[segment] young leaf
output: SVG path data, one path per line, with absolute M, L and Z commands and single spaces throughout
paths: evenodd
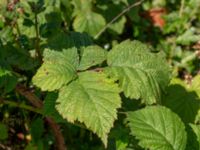
M 52 91 L 60 88 L 65 84 L 66 84 L 72 80 L 76 77 L 76 68 L 78 64 L 78 54 L 76 49 L 75 48 L 71 48 L 71 49 L 64 50 L 61 52 L 59 52 L 47 50 L 44 53 L 44 61 L 43 65 L 39 68 L 36 74 L 33 78 L 33 83 L 39 87 L 44 91 Z
M 82 122 L 90 129 L 99 136 L 105 145 L 107 145 L 107 137 L 110 130 L 113 125 L 114 120 L 117 118 L 117 110 L 121 105 L 118 86 L 110 79 L 108 79 L 104 73 L 100 73 L 89 71 L 85 71 L 87 72 L 80 73 L 78 79 L 72 82 L 68 85 L 64 87 L 60 90 L 58 99 L 57 100 L 58 105 L 56 107 L 59 113 L 70 122 L 75 122 L 76 120 Z
M 78 70 L 85 70 L 91 67 L 102 63 L 106 58 L 106 51 L 100 47 L 98 46 L 88 46 L 90 47 L 83 48 L 81 52 L 82 52 L 81 56 L 80 65 L 79 64 Z
M 131 134 L 136 137 L 139 141 L 139 145 L 146 149 L 155 150 L 185 150 L 186 142 L 187 137 L 186 136 L 185 127 L 183 123 L 177 115 L 168 109 L 164 107 L 160 106 L 150 106 L 143 109 L 133 112 L 129 112 L 128 114 L 127 121 L 129 121 L 129 126 L 131 130 Z
M 168 85 L 169 79 L 169 67 L 160 53 L 152 53 L 147 46 L 138 41 L 125 41 L 118 45 L 113 48 L 108 54 L 107 62 L 109 66 L 107 70 L 108 73 L 118 79 L 120 85 L 124 92 L 126 97 L 138 99 L 141 98 L 144 103 L 149 104 L 155 103 L 160 100 L 161 89 L 164 89 Z

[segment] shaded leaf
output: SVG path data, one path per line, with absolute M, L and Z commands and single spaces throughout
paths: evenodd
M 31 135 L 32 137 L 34 142 L 36 143 L 40 141 L 43 133 L 44 132 L 44 128 L 43 121 L 41 118 L 39 118 L 35 119 L 33 122 L 32 120 L 31 127 L 31 131 L 30 129 Z
M 53 93 L 48 93 L 46 97 L 45 97 L 43 109 L 43 113 L 45 116 L 49 116 L 53 118 L 55 121 L 60 123 L 62 122 L 66 122 L 58 112 L 55 108 L 56 102 L 57 97 L 58 99 L 58 94 L 56 93 L 51 92 Z
M 3 93 L 8 93 L 12 91 L 15 87 L 17 83 L 17 77 L 11 74 L 11 71 L 10 74 L 5 75 L 0 77 L 0 89 L 3 89 Z
M 79 48 L 85 46 L 92 45 L 93 43 L 93 42 L 90 36 L 89 37 L 86 33 L 70 32 L 67 34 L 62 32 L 60 33 L 59 33 L 53 36 L 48 39 L 47 47 L 52 48 L 50 49 L 60 50 L 74 47 Z
M 6 125 L 2 123 L 0 123 L 0 140 L 4 140 L 8 138 L 8 130 Z
M 200 125 L 190 124 L 191 127 L 196 135 L 199 146 L 200 148 Z
M 173 111 L 177 113 L 185 123 L 191 122 L 189 123 L 191 123 L 195 121 L 195 118 L 197 114 L 200 107 L 200 101 L 198 96 L 193 86 L 193 82 L 196 86 L 196 82 L 194 82 L 193 81 L 191 85 L 187 84 L 179 79 L 173 79 L 171 82 L 170 86 L 167 89 L 167 94 L 162 96 L 164 97 L 163 98 L 162 103 Z

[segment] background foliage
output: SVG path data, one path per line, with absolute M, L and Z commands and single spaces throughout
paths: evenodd
M 141 1 L 131 0 L 0 0 L 0 7 L 0 142 L 0 149 L 35 150 L 65 149 L 64 143 L 69 150 L 101 150 L 105 149 L 112 150 L 141 150 L 145 149 L 156 150 L 198 150 L 200 146 L 200 40 L 200 0 L 145 0 Z

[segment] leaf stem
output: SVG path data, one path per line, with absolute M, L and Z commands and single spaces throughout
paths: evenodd
M 65 143 L 65 141 L 60 129 L 60 126 L 55 122 L 53 118 L 49 117 L 45 117 L 45 118 L 52 130 L 55 137 L 56 143 L 56 149 L 59 150 L 67 150 Z M 42 109 L 43 107 L 43 102 L 28 88 L 23 85 L 19 85 L 17 86 L 16 87 L 16 91 L 21 95 L 25 97 L 31 104 L 37 108 L 38 108 Z
M 12 107 L 16 107 L 24 109 L 30 111 L 40 114 L 42 114 L 42 111 L 40 109 L 32 107 L 32 106 L 27 105 L 23 103 L 18 103 L 13 101 L 9 101 L 2 98 L 0 98 L 0 104 L 3 104 L 8 105 Z
M 127 12 L 131 10 L 133 8 L 140 5 L 140 3 L 141 5 L 144 0 L 141 0 L 137 2 L 132 4 L 127 7 L 121 12 L 116 16 L 109 22 L 95 35 L 94 39 L 97 39 L 109 26 L 122 16 Z
M 42 61 L 42 55 L 40 49 L 40 39 L 38 25 L 38 16 L 36 12 L 35 14 L 35 26 L 36 36 L 35 49 L 38 57 L 40 61 L 41 63 Z

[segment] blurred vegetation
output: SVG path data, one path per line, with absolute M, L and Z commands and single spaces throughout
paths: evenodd
M 200 72 L 200 0 L 145 0 L 135 7 L 127 9 L 132 5 L 138 1 L 134 0 L 0 0 L 0 91 L 1 95 L 0 102 L 0 149 L 5 150 L 11 149 L 14 150 L 45 150 L 54 149 L 55 142 L 55 138 L 44 116 L 50 116 L 60 125 L 68 150 L 101 150 L 105 149 L 99 138 L 94 134 L 85 128 L 79 123 L 73 125 L 62 118 L 55 109 L 55 100 L 57 97 L 55 93 L 40 92 L 39 89 L 34 89 L 31 80 L 36 71 L 40 67 L 42 60 L 42 55 L 45 48 L 50 48 L 58 50 L 64 48 L 88 46 L 94 43 L 108 50 L 122 41 L 128 39 L 141 41 L 151 46 L 154 51 L 161 51 L 164 56 L 171 67 L 173 80 L 166 92 L 173 92 L 163 98 L 163 105 L 170 108 L 180 116 L 185 123 L 193 123 L 197 125 L 199 122 L 199 102 L 195 101 L 200 99 L 200 80 L 198 76 Z M 129 130 L 124 122 L 124 114 L 119 113 L 118 118 L 108 137 L 108 150 L 142 150 L 135 138 L 129 134 Z M 39 109 L 32 109 L 24 96 L 21 95 L 16 88 L 19 83 L 25 85 L 44 101 L 42 113 Z M 136 110 L 145 106 L 137 101 L 127 101 L 123 98 L 123 108 L 130 110 Z M 199 146 L 196 139 L 192 140 L 195 137 L 194 132 L 189 139 L 187 149 L 190 150 L 197 150 Z M 180 99 L 178 106 L 169 101 L 174 99 Z M 113 23 L 113 19 L 120 14 L 124 10 L 128 10 L 121 15 Z M 200 131 L 197 126 L 193 125 L 194 131 Z M 189 115 L 184 113 L 191 108 L 192 109 Z M 190 127 L 187 125 L 187 131 L 192 132 Z M 2 98 L 10 100 L 10 103 L 3 100 Z M 195 79 L 195 86 L 193 81 Z

